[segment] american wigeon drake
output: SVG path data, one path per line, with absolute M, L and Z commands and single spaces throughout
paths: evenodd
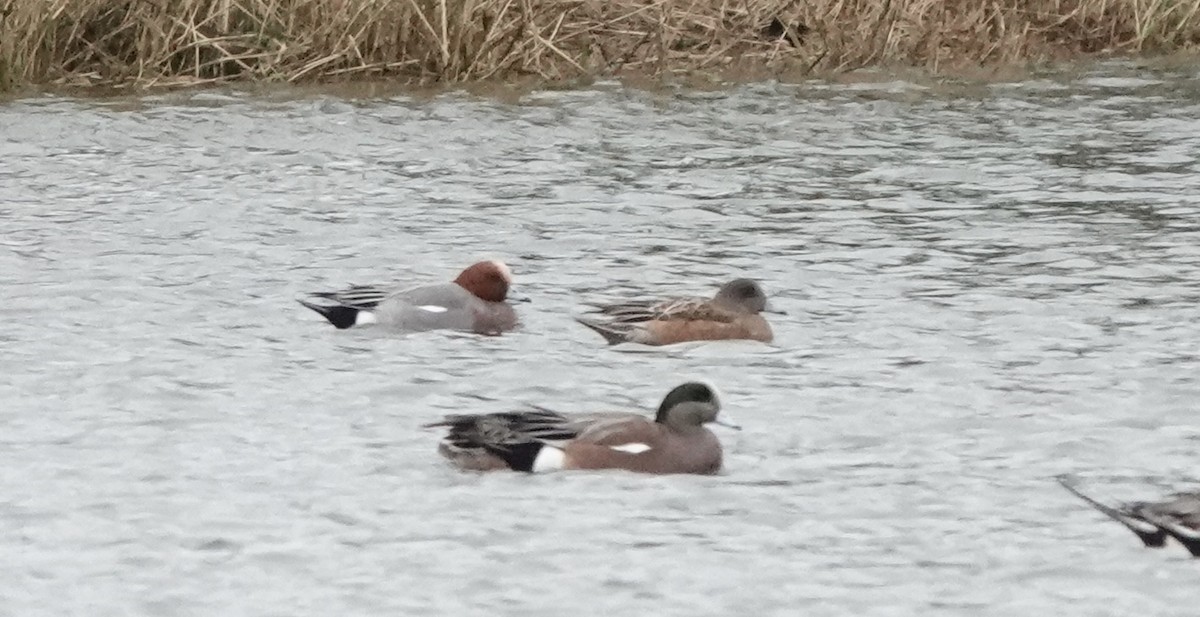
M 703 425 L 713 422 L 738 429 L 736 424 L 720 416 L 720 404 L 714 389 L 705 383 L 689 382 L 676 387 L 667 394 L 652 420 L 635 413 L 615 412 L 564 414 L 540 408 L 529 411 L 483 414 L 451 415 L 426 427 L 448 427 L 448 434 L 439 445 L 439 452 L 460 469 L 480 471 L 503 469 L 528 472 L 544 472 L 576 469 L 583 470 L 616 469 L 655 474 L 715 474 L 722 468 L 722 450 L 719 439 Z
M 664 300 L 638 300 L 615 304 L 594 306 L 594 312 L 601 314 L 599 319 L 575 317 L 577 321 L 600 334 L 611 344 L 630 342 L 652 345 L 666 345 L 689 341 L 735 339 L 747 339 L 770 343 L 773 339 L 772 329 L 761 313 L 767 309 L 767 298 L 760 285 L 750 279 L 736 279 L 723 285 L 713 298 L 680 298 Z
M 1161 548 L 1168 537 L 1173 538 L 1186 548 L 1193 557 L 1200 557 L 1200 492 L 1187 492 L 1175 494 L 1164 500 L 1153 502 L 1133 502 L 1110 506 L 1100 502 L 1079 491 L 1072 480 L 1066 477 L 1059 477 L 1058 481 L 1066 489 L 1105 515 L 1133 532 L 1146 547 Z
M 339 329 L 370 324 L 378 324 L 405 331 L 421 331 L 437 329 L 451 329 L 493 334 L 513 329 L 519 323 L 515 311 L 506 301 L 512 281 L 511 270 L 502 261 L 493 260 L 476 263 L 466 268 L 450 283 L 428 285 L 404 289 L 379 286 L 353 286 L 339 291 L 311 293 L 311 300 L 298 300 L 301 304 L 320 314 Z

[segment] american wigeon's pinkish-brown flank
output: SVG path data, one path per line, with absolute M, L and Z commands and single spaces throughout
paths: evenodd
M 655 474 L 715 474 L 722 467 L 722 447 L 716 436 L 703 425 L 711 422 L 738 428 L 721 416 L 718 396 L 712 387 L 698 382 L 688 382 L 675 388 L 664 398 L 653 420 L 634 413 L 608 412 L 581 414 L 564 414 L 540 408 L 528 411 L 482 414 L 451 415 L 426 427 L 448 427 L 448 433 L 439 446 L 439 452 L 460 469 L 479 471 L 506 469 L 528 472 L 616 469 Z
M 493 260 L 476 263 L 463 270 L 451 283 L 429 285 L 405 289 L 372 285 L 354 286 L 339 291 L 311 293 L 309 300 L 298 300 L 302 305 L 317 312 L 339 329 L 372 324 L 377 324 L 403 331 L 420 331 L 436 329 L 451 329 L 495 334 L 514 329 L 519 323 L 514 309 L 506 302 L 512 282 L 511 271 L 502 261 Z
M 768 342 L 773 341 L 773 333 L 769 324 L 761 314 L 767 307 L 767 297 L 757 282 L 747 279 L 736 279 L 724 285 L 712 299 L 682 298 L 666 300 L 642 300 L 594 307 L 599 318 L 575 318 L 582 324 L 602 335 L 611 344 L 630 342 L 652 345 L 666 345 L 689 341 L 744 339 Z
M 1082 493 L 1068 477 L 1061 477 L 1057 480 L 1066 489 L 1106 516 L 1124 526 L 1136 535 L 1146 547 L 1159 548 L 1164 546 L 1168 538 L 1173 538 L 1186 548 L 1193 557 L 1200 557 L 1200 492 L 1178 493 L 1162 501 L 1150 502 L 1134 502 L 1109 506 Z

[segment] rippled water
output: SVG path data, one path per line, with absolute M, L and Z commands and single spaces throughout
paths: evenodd
M 525 95 L 517 104 L 454 94 L 430 98 L 214 93 L 99 101 L 39 97 L 0 104 L 0 577 L 0 615 L 599 615 L 1194 615 L 1196 568 L 1180 548 L 1153 552 L 1054 485 L 1055 473 L 1080 472 L 1115 497 L 1145 497 L 1195 476 L 1200 377 L 1200 74 L 1105 67 L 1088 74 L 952 90 L 899 82 L 745 86 L 724 92 L 642 92 L 612 86 Z M 531 402 L 573 410 L 635 406 L 649 411 L 673 384 L 696 375 L 716 382 L 743 432 L 722 431 L 728 467 L 721 477 L 646 477 L 627 474 L 475 475 L 453 472 L 434 453 L 438 435 L 419 426 L 448 412 L 499 410 Z M 449 280 L 465 263 L 495 255 L 511 262 L 523 295 L 524 330 L 501 337 L 336 331 L 293 301 L 300 292 L 357 282 Z M 662 349 L 611 348 L 569 319 L 582 302 L 636 293 L 703 294 L 735 275 L 758 277 L 787 317 L 775 317 L 776 344 L 719 343 Z

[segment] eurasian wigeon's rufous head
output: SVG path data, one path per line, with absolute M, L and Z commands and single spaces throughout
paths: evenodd
M 504 469 L 529 472 L 542 472 L 573 469 L 615 469 L 654 474 L 713 474 L 721 470 L 722 450 L 719 439 L 704 426 L 710 422 L 740 429 L 720 412 L 720 403 L 714 387 L 700 382 L 689 382 L 672 389 L 662 401 L 653 420 L 639 414 L 624 412 L 602 412 L 582 414 L 564 414 L 541 408 L 521 412 L 451 415 L 427 427 L 448 427 L 448 433 L 439 446 L 439 452 L 459 468 L 477 471 Z
M 743 339 L 770 342 L 774 339 L 772 329 L 761 313 L 769 310 L 766 296 L 759 284 L 751 279 L 735 279 L 725 284 L 711 299 L 695 298 L 680 298 L 664 300 L 640 300 L 594 307 L 600 319 L 575 318 L 582 324 L 602 335 L 611 344 L 630 342 L 652 345 L 666 345 L 689 341 Z
M 300 300 L 301 304 L 319 313 L 339 329 L 371 324 L 378 324 L 402 331 L 419 331 L 437 329 L 452 329 L 495 334 L 516 328 L 518 322 L 515 310 L 507 303 L 513 275 L 507 265 L 497 259 L 476 263 L 461 271 L 453 282 L 408 288 L 369 285 L 352 287 L 338 291 L 313 293 L 310 300 Z
M 502 302 L 506 300 L 508 292 L 513 280 L 511 272 L 507 265 L 498 260 L 490 260 L 476 263 L 463 270 L 456 278 L 454 282 L 482 300 L 490 302 Z

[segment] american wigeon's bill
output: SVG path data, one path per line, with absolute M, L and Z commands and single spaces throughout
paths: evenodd
M 453 282 L 409 288 L 358 285 L 337 291 L 312 293 L 309 300 L 298 300 L 302 305 L 317 312 L 339 329 L 376 324 L 403 331 L 421 331 L 437 329 L 450 329 L 489 333 L 498 333 L 514 329 L 519 323 L 514 309 L 506 302 L 512 282 L 511 272 L 504 262 L 494 260 L 475 263 L 462 271 Z
M 666 345 L 688 341 L 709 340 L 744 339 L 770 342 L 774 339 L 772 329 L 761 313 L 768 310 L 766 296 L 758 282 L 747 279 L 737 279 L 723 285 L 713 298 L 680 298 L 664 300 L 638 300 L 594 307 L 597 318 L 576 317 L 577 321 L 600 334 L 611 344 L 630 342 L 652 345 Z
M 1186 548 L 1193 557 L 1200 557 L 1200 492 L 1187 492 L 1175 494 L 1164 500 L 1152 502 L 1133 502 L 1110 506 L 1084 494 L 1076 486 L 1076 482 L 1066 476 L 1061 476 L 1057 479 L 1062 486 L 1100 512 L 1130 530 L 1148 547 L 1159 548 L 1164 546 L 1167 538 L 1173 538 Z
M 537 473 L 570 469 L 616 469 L 655 474 L 714 474 L 722 468 L 722 450 L 719 439 L 703 425 L 713 423 L 738 427 L 721 414 L 718 396 L 711 386 L 696 381 L 677 386 L 665 397 L 653 419 L 626 412 L 564 414 L 542 408 L 518 412 L 452 415 L 426 427 L 446 427 L 449 432 L 439 445 L 439 452 L 459 468 L 480 471 L 503 469 Z

